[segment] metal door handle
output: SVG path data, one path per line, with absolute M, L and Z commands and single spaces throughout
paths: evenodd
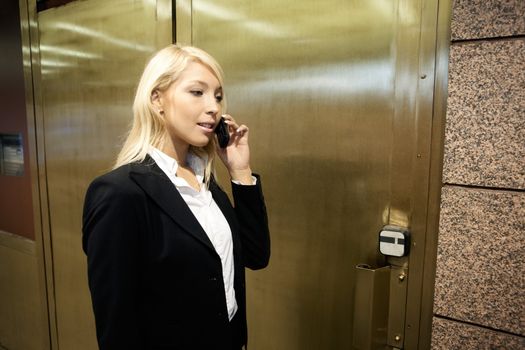
M 407 267 L 388 266 L 373 268 L 365 264 L 358 264 L 356 268 L 356 281 L 354 305 L 353 330 L 353 347 L 360 350 L 383 349 L 388 345 L 399 349 L 403 349 L 404 339 L 404 326 L 405 320 L 408 271 Z

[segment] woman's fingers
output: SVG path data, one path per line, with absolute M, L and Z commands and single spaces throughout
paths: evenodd
M 237 135 L 241 136 L 245 133 L 249 131 L 248 127 L 246 125 L 242 125 L 238 127 L 235 132 Z
M 249 131 L 248 127 L 244 124 L 239 126 L 236 121 L 235 121 L 231 115 L 226 114 L 221 116 L 225 118 L 226 125 L 227 123 L 227 125 L 232 128 L 229 130 L 233 130 L 235 134 L 241 136 L 245 133 Z
M 234 130 L 235 130 L 239 127 L 231 115 L 226 114 L 221 116 L 225 119 L 226 124 L 232 128 Z

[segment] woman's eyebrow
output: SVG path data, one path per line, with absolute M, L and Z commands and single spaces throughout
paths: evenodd
M 188 84 L 198 84 L 203 86 L 207 88 L 210 86 L 205 82 L 201 80 L 191 80 L 193 81 L 189 81 Z M 218 86 L 215 91 L 221 91 L 222 93 L 222 86 Z
M 199 80 L 194 80 L 187 82 L 190 84 L 198 84 L 208 87 L 208 84 L 206 82 Z

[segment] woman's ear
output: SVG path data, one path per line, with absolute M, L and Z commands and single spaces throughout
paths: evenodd
M 160 92 L 158 90 L 154 90 L 151 95 L 151 102 L 158 112 L 161 114 L 163 113 L 162 100 Z

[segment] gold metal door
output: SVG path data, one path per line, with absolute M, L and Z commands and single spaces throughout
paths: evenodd
M 352 349 L 355 293 L 356 285 L 356 265 L 362 263 L 377 267 L 393 264 L 409 271 L 399 324 L 395 325 L 401 332 L 390 339 L 398 348 L 427 348 L 430 332 L 432 276 L 423 272 L 432 270 L 432 249 L 424 250 L 435 235 L 429 223 L 436 211 L 429 211 L 429 191 L 430 182 L 439 152 L 440 123 L 433 120 L 438 2 L 417 0 L 276 0 L 254 1 L 232 0 L 176 0 L 176 41 L 192 44 L 207 50 L 221 62 L 225 71 L 229 113 L 250 127 L 254 169 L 261 174 L 269 213 L 272 242 L 272 255 L 269 269 L 248 274 L 249 349 L 258 350 Z M 412 235 L 411 255 L 407 258 L 387 259 L 378 252 L 378 232 L 386 224 L 408 227 Z M 439 140 L 432 140 L 432 129 Z
M 83 199 L 88 183 L 95 177 L 110 169 L 127 130 L 132 116 L 131 108 L 135 88 L 146 61 L 154 51 L 172 42 L 172 28 L 171 1 L 97 0 L 84 0 L 40 12 L 37 17 L 40 44 L 35 43 L 39 49 L 41 80 L 37 90 L 41 95 L 41 113 L 38 117 L 43 121 L 44 150 L 49 205 L 50 233 L 47 250 L 53 252 L 47 256 L 52 262 L 48 261 L 48 275 L 52 276 L 48 291 L 53 297 L 50 314 L 53 349 L 97 349 L 92 309 L 87 284 L 85 257 L 81 248 L 81 222 Z

